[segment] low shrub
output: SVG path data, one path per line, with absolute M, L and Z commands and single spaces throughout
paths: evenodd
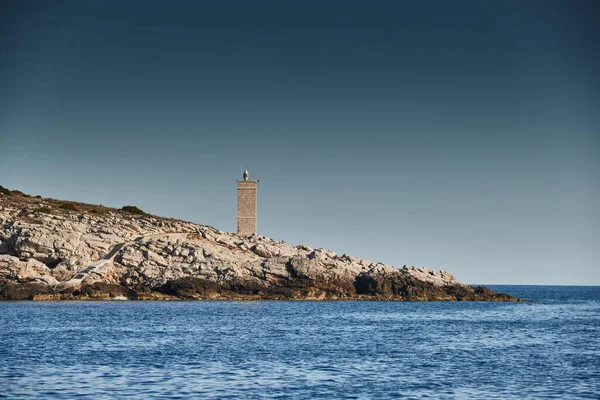
M 39 207 L 33 210 L 34 212 L 47 213 L 47 214 L 51 213 L 51 209 L 49 207 L 43 206 L 41 207 Z
M 18 190 L 10 190 L 0 185 L 0 194 L 6 195 L 9 196 L 21 196 L 27 198 L 33 197 Z
M 135 206 L 128 205 L 123 207 L 122 208 L 123 211 L 139 215 L 147 215 L 145 214 L 147 213 Z
M 65 210 L 72 211 L 76 211 L 78 210 L 76 206 L 74 204 L 70 203 L 64 203 L 58 208 Z

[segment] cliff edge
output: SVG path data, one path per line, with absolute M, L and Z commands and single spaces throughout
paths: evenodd
M 459 283 L 451 273 L 407 266 L 399 268 L 326 250 L 292 245 L 257 235 L 243 237 L 207 226 L 149 215 L 134 207 L 120 209 L 29 196 L 0 187 L 0 299 L 8 300 L 109 299 L 229 299 L 233 300 L 272 299 L 330 299 L 516 301 L 512 296 L 496 293 L 484 287 L 473 287 Z

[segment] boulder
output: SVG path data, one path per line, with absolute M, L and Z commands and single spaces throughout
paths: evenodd
M 484 288 L 473 288 L 461 284 L 448 272 L 404 265 L 403 269 L 323 249 L 314 249 L 305 245 L 293 246 L 287 243 L 258 235 L 243 237 L 207 226 L 147 215 L 137 215 L 99 206 L 79 204 L 63 209 L 60 202 L 49 199 L 32 199 L 1 196 L 0 204 L 0 298 L 54 298 L 61 299 L 84 298 L 119 298 L 154 299 L 189 298 L 256 299 L 337 299 L 366 298 L 396 300 L 511 300 L 510 296 L 502 296 Z

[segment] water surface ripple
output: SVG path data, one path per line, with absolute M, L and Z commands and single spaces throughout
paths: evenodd
M 373 398 L 464 398 L 483 399 L 598 398 L 600 391 L 600 287 L 498 286 L 493 288 L 533 300 L 525 303 L 486 303 L 314 302 L 0 302 L 0 398 L 98 399 L 195 398 L 243 399 L 264 398 L 292 399 Z

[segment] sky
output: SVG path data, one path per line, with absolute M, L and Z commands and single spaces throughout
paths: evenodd
M 463 283 L 600 285 L 600 27 L 600 3 L 594 0 L 563 1 L 300 1 L 27 1 L 2 1 L 0 5 L 0 185 L 32 194 L 116 207 L 135 205 L 150 213 L 210 225 L 227 232 L 236 230 L 236 184 L 242 164 L 252 179 L 260 179 L 258 195 L 258 234 L 399 266 L 406 264 L 450 271 Z

